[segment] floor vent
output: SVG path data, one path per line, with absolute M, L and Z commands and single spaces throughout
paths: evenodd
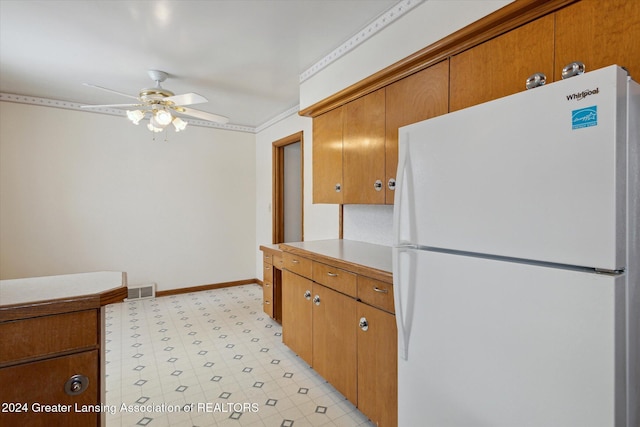
M 155 282 L 150 284 L 140 285 L 130 285 L 128 288 L 128 295 L 126 299 L 127 300 L 141 299 L 154 298 L 155 296 L 155 290 L 156 286 Z

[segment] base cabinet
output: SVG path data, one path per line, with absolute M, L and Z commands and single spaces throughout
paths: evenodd
M 13 366 L 0 369 L 0 402 L 11 406 L 3 407 L 0 413 L 0 426 L 40 426 L 83 427 L 100 425 L 100 412 L 95 410 L 100 401 L 100 386 L 98 370 L 99 358 L 96 350 Z M 65 384 L 72 376 L 82 373 L 88 380 L 87 389 L 76 395 L 69 395 L 65 390 Z
M 356 325 L 355 319 L 356 309 L 356 300 L 319 284 L 313 283 L 313 360 L 312 367 L 350 401 L 356 405 L 358 401 L 357 390 L 357 362 Z
M 397 426 L 397 332 L 395 316 L 377 308 L 358 302 L 357 309 L 359 324 L 357 332 L 358 378 L 358 408 L 375 424 L 381 426 Z
M 332 265 L 285 253 L 282 289 L 283 323 L 283 342 L 297 354 L 350 401 L 376 425 L 386 427 L 397 427 L 397 333 L 393 305 L 393 289 L 391 284 L 363 276 Z
M 282 315 L 283 335 L 283 342 L 286 345 L 310 365 L 312 365 L 313 360 L 312 355 L 312 307 L 311 303 L 313 283 L 312 281 L 289 271 L 283 271 L 282 304 L 284 308 Z

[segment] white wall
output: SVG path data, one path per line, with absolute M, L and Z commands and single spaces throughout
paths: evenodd
M 160 290 L 255 278 L 256 221 L 256 172 L 255 135 L 200 127 L 189 127 L 182 133 L 167 132 L 168 141 L 164 143 L 164 134 L 154 135 L 143 126 L 133 126 L 126 118 L 30 105 L 0 102 L 0 275 L 2 279 L 103 270 L 127 271 L 130 284 L 157 282 Z

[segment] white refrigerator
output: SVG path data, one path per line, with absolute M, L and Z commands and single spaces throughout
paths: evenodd
M 398 418 L 400 427 L 607 427 L 639 427 L 640 398 L 640 222 L 639 145 L 640 88 L 621 67 L 612 66 L 401 128 L 399 132 L 399 162 L 394 211 L 393 275 L 398 333 Z

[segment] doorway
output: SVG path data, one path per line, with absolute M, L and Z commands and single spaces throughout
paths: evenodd
M 273 166 L 273 232 L 272 243 L 304 241 L 304 208 L 304 185 L 303 178 L 304 174 L 303 161 L 303 132 L 299 132 L 274 142 L 272 146 Z

